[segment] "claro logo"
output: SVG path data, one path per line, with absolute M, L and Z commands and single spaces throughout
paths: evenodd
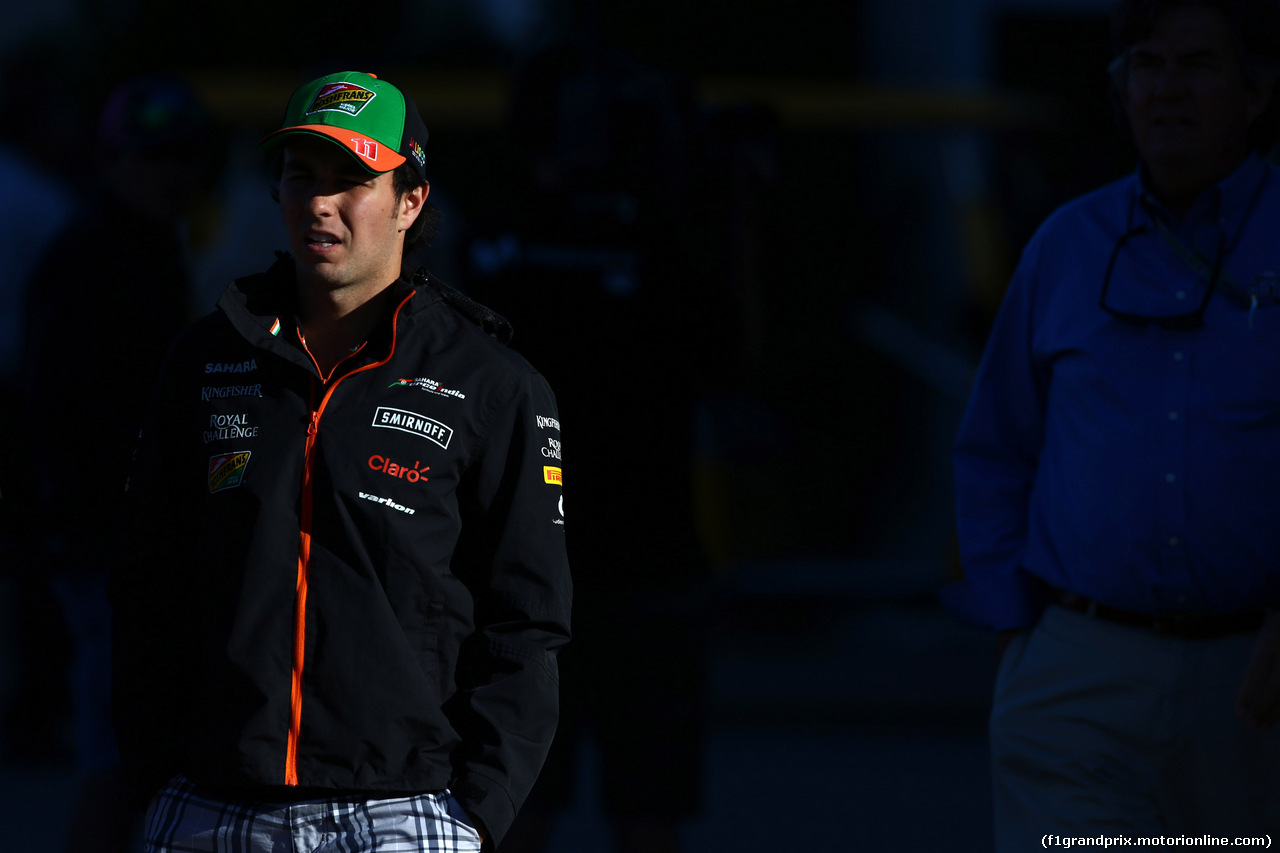
M 375 454 L 369 458 L 368 465 L 372 470 L 379 471 L 396 478 L 405 480 L 411 483 L 425 482 L 429 479 L 425 473 L 430 470 L 430 466 L 419 467 L 420 463 L 416 460 L 411 468 L 393 461 L 386 457 Z

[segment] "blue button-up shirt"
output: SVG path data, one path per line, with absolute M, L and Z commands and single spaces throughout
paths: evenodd
M 1125 609 L 1153 613 L 1244 611 L 1280 602 L 1280 235 L 1280 175 L 1260 158 L 1251 158 L 1224 181 L 1201 196 L 1183 221 L 1170 217 L 1144 189 L 1140 172 L 1068 204 L 1051 215 L 1026 247 L 990 337 L 955 449 L 958 529 L 966 580 L 943 591 L 949 605 L 975 622 L 999 629 L 1027 626 L 1039 616 L 1041 581 Z M 1198 329 L 1180 331 L 1121 320 L 1098 305 L 1108 267 L 1114 254 L 1107 304 L 1115 312 L 1153 316 L 1185 315 L 1200 306 L 1220 247 L 1223 252 L 1219 281 Z M 1116 251 L 1121 236 L 1136 232 Z

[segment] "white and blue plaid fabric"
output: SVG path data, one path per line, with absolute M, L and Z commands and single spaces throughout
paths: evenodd
M 285 803 L 230 801 L 208 795 L 182 776 L 178 776 L 152 800 L 145 821 L 145 853 L 320 853 L 481 853 L 481 838 L 449 791 L 396 798 L 369 800 L 334 798 Z

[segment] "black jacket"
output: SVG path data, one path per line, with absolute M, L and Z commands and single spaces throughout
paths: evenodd
M 153 790 L 177 771 L 208 788 L 232 795 L 278 798 L 355 793 L 373 796 L 450 789 L 486 825 L 491 845 L 501 839 L 536 777 L 557 724 L 557 652 L 569 639 L 570 580 L 564 549 L 558 412 L 551 390 L 536 370 L 482 328 L 499 326 L 494 316 L 423 274 L 396 283 L 396 311 L 326 381 L 298 340 L 292 305 L 293 266 L 287 257 L 265 274 L 235 282 L 212 313 L 178 339 L 168 357 L 141 439 L 127 492 L 123 556 L 111 587 L 115 626 L 115 717 L 122 750 L 137 779 Z

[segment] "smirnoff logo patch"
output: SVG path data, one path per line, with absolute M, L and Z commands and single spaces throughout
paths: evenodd
M 306 111 L 307 115 L 325 111 L 341 111 L 355 116 L 376 96 L 374 92 L 351 83 L 339 82 L 322 87 Z
M 378 407 L 371 426 L 393 429 L 419 436 L 427 439 L 443 448 L 447 449 L 453 434 L 452 428 L 438 421 L 414 412 L 386 407 Z

